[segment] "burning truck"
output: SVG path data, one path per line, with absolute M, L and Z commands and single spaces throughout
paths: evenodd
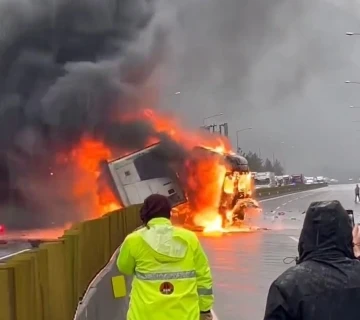
M 182 222 L 189 227 L 205 228 L 208 223 L 202 223 L 199 217 L 203 217 L 210 212 L 215 213 L 222 223 L 219 227 L 224 228 L 228 226 L 241 224 L 245 220 L 247 207 L 257 207 L 256 203 L 252 198 L 251 173 L 246 159 L 235 154 L 225 153 L 209 148 L 197 146 L 182 156 L 166 157 L 161 152 L 161 143 L 157 143 L 146 148 L 115 160 L 107 161 L 103 165 L 104 172 L 110 178 L 111 188 L 118 201 L 125 207 L 134 204 L 142 203 L 146 197 L 152 194 L 161 194 L 167 196 L 176 212 L 183 217 Z M 206 179 L 200 179 L 199 172 L 205 173 Z M 215 188 L 219 192 L 213 192 Z
M 2 223 L 6 222 L 7 229 L 30 229 L 63 228 L 80 221 L 97 218 L 109 212 L 134 204 L 142 203 L 147 196 L 154 193 L 165 194 L 173 205 L 174 222 L 199 231 L 221 231 L 228 226 L 241 225 L 237 230 L 246 230 L 248 225 L 252 225 L 257 210 L 249 210 L 258 204 L 252 199 L 253 189 L 251 174 L 246 159 L 233 153 L 226 137 L 216 135 L 184 128 L 174 118 L 147 109 L 121 116 L 120 123 L 126 127 L 136 122 L 140 116 L 152 131 L 138 132 L 134 143 L 129 143 L 127 139 L 111 143 L 100 136 L 85 135 L 69 149 L 60 150 L 52 153 L 53 157 L 45 159 L 40 167 L 43 171 L 35 170 L 17 170 L 23 175 L 18 177 L 18 185 L 27 187 L 18 191 L 25 196 L 24 201 L 16 201 L 16 216 L 9 213 L 3 214 Z M 24 171 L 29 173 L 24 180 Z

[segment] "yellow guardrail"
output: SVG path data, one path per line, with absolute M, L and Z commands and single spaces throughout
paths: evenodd
M 112 254 L 122 242 L 126 235 L 130 233 L 140 225 L 139 211 L 140 205 L 136 205 L 121 210 L 115 211 L 97 219 L 82 222 L 65 231 L 63 236 L 56 241 L 41 244 L 39 248 L 19 254 L 0 265 L 0 320 L 72 320 L 78 303 L 94 276 L 106 265 Z

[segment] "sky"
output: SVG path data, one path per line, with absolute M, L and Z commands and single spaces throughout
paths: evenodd
M 165 80 L 162 89 L 162 107 L 173 110 L 195 126 L 201 125 L 205 117 L 219 113 L 224 115 L 207 121 L 207 124 L 228 122 L 232 144 L 236 147 L 236 131 L 248 127 L 253 129 L 239 133 L 240 148 L 260 152 L 263 157 L 277 157 L 284 165 L 288 173 L 303 173 L 307 175 L 324 175 L 340 179 L 360 176 L 360 123 L 351 122 L 360 119 L 360 109 L 350 109 L 349 105 L 360 106 L 360 86 L 345 84 L 345 80 L 360 81 L 360 37 L 344 36 L 347 31 L 360 32 L 360 1 L 300 0 L 296 1 L 282 0 L 267 1 L 263 0 L 187 0 L 167 10 L 174 16 L 171 20 L 171 52 L 164 68 Z

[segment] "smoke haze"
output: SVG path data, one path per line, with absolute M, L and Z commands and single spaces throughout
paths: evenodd
M 198 125 L 202 122 L 204 117 L 222 112 L 225 116 L 207 120 L 207 124 L 228 122 L 234 147 L 236 140 L 235 130 L 250 127 L 254 130 L 239 133 L 241 149 L 260 152 L 262 157 L 276 157 L 280 159 L 289 173 L 303 173 L 307 175 L 326 175 L 341 179 L 360 174 L 358 163 L 359 155 L 357 126 L 351 121 L 358 118 L 357 110 L 348 109 L 348 105 L 357 105 L 357 86 L 344 84 L 345 80 L 359 80 L 359 61 L 360 47 L 359 37 L 345 37 L 345 31 L 359 31 L 359 1 L 316 0 L 312 1 L 266 1 L 209 0 L 205 1 L 184 1 L 179 9 L 176 32 L 173 37 L 175 47 L 167 89 L 169 93 L 180 91 L 179 95 L 169 95 L 163 99 L 163 106 L 170 106 Z

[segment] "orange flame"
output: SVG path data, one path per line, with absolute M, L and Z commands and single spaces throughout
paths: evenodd
M 219 213 L 219 204 L 224 193 L 229 194 L 234 192 L 233 176 L 226 177 L 227 169 L 221 156 L 225 153 L 232 153 L 229 142 L 226 137 L 211 134 L 197 130 L 187 130 L 172 117 L 157 113 L 150 109 L 145 109 L 133 113 L 123 114 L 116 120 L 122 123 L 138 121 L 140 120 L 149 122 L 154 129 L 154 136 L 149 136 L 147 146 L 160 141 L 158 134 L 164 134 L 187 150 L 190 151 L 197 147 L 201 147 L 209 151 L 206 155 L 189 152 L 192 156 L 185 162 L 185 175 L 178 174 L 182 180 L 191 207 L 192 223 L 198 226 L 204 227 L 204 232 L 222 230 L 223 218 Z M 74 164 L 77 175 L 76 182 L 73 187 L 74 196 L 80 198 L 89 193 L 95 203 L 91 217 L 101 216 L 107 212 L 120 208 L 121 204 L 115 196 L 106 180 L 101 176 L 101 161 L 119 157 L 135 150 L 128 150 L 116 153 L 102 142 L 85 136 L 73 151 L 66 156 L 62 155 L 58 157 L 58 161 L 67 161 Z M 250 179 L 246 176 L 239 178 L 238 189 L 245 188 L 252 181 L 249 174 Z
M 59 154 L 57 158 L 58 162 L 65 162 L 73 164 L 75 168 L 76 178 L 72 190 L 75 197 L 81 201 L 81 199 L 92 199 L 94 205 L 93 212 L 89 213 L 89 218 L 98 217 L 108 212 L 121 208 L 121 205 L 112 192 L 106 180 L 105 182 L 101 174 L 101 169 L 100 167 L 101 161 L 112 158 L 112 151 L 104 145 L 101 141 L 97 141 L 87 137 L 86 137 L 81 140 L 79 145 L 66 156 Z

